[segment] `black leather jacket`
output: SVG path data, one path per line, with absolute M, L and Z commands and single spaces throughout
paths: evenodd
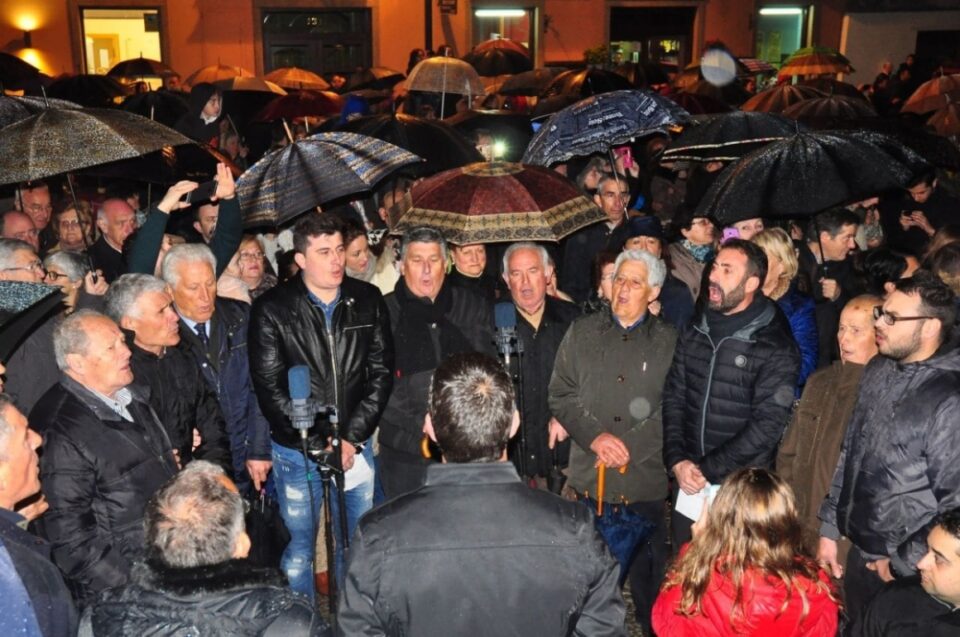
M 248 340 L 251 373 L 259 404 L 270 425 L 272 440 L 278 444 L 293 448 L 300 448 L 300 435 L 284 412 L 290 403 L 287 372 L 293 365 L 307 365 L 311 372 L 311 398 L 324 404 L 338 406 L 341 437 L 352 443 L 364 442 L 373 434 L 389 396 L 392 385 L 393 349 L 388 313 L 382 297 L 376 286 L 345 276 L 340 288 L 340 299 L 334 311 L 332 329 L 327 326 L 323 311 L 312 304 L 302 278 L 298 276 L 257 298 L 252 310 Z M 325 448 L 329 428 L 326 415 L 318 415 L 307 444 L 312 451 Z

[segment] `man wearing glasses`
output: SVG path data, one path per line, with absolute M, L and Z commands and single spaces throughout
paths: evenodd
M 926 539 L 937 515 L 960 506 L 960 447 L 957 443 L 957 415 L 960 411 L 960 354 L 950 336 L 956 317 L 954 293 L 933 274 L 920 270 L 912 278 L 898 280 L 896 289 L 874 313 L 878 353 L 865 369 L 830 491 L 820 510 L 821 521 L 819 559 L 837 577 L 843 577 L 846 608 L 854 620 L 884 583 L 897 577 L 916 575 L 916 565 L 926 552 Z M 837 561 L 837 539 L 847 536 L 854 545 L 843 567 Z
M 51 196 L 48 185 L 43 182 L 28 182 L 20 186 L 15 194 L 14 201 L 15 210 L 25 213 L 31 218 L 39 235 L 39 252 L 44 252 L 57 241 L 49 225 L 53 211 L 53 207 L 51 203 Z

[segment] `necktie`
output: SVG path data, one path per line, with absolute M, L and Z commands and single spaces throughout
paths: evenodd
M 199 338 L 204 346 L 205 347 L 209 345 L 209 338 L 207 334 L 206 327 L 206 323 L 197 323 L 194 328 Z

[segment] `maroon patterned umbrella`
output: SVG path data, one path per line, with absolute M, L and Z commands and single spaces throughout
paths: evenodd
M 338 94 L 327 91 L 317 91 L 304 89 L 292 94 L 280 96 L 272 100 L 255 116 L 254 121 L 268 122 L 282 119 L 291 120 L 303 117 L 327 117 L 339 114 L 343 107 L 343 98 Z
M 557 241 L 585 226 L 606 219 L 604 213 L 566 179 L 550 169 L 507 162 L 480 162 L 440 173 L 417 184 L 405 197 L 401 206 L 402 213 L 393 231 L 398 235 L 415 226 L 428 225 L 440 229 L 449 242 L 459 244 L 529 241 Z

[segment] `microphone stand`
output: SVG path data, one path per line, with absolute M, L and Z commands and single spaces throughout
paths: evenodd
M 517 407 L 520 417 L 518 452 L 519 456 L 518 468 L 522 478 L 526 477 L 527 449 L 524 416 L 523 354 L 524 348 L 523 343 L 517 328 L 510 329 L 498 329 L 497 342 L 500 355 L 503 359 L 505 369 L 517 387 Z M 517 374 L 513 374 L 509 364 L 511 349 L 517 353 Z

